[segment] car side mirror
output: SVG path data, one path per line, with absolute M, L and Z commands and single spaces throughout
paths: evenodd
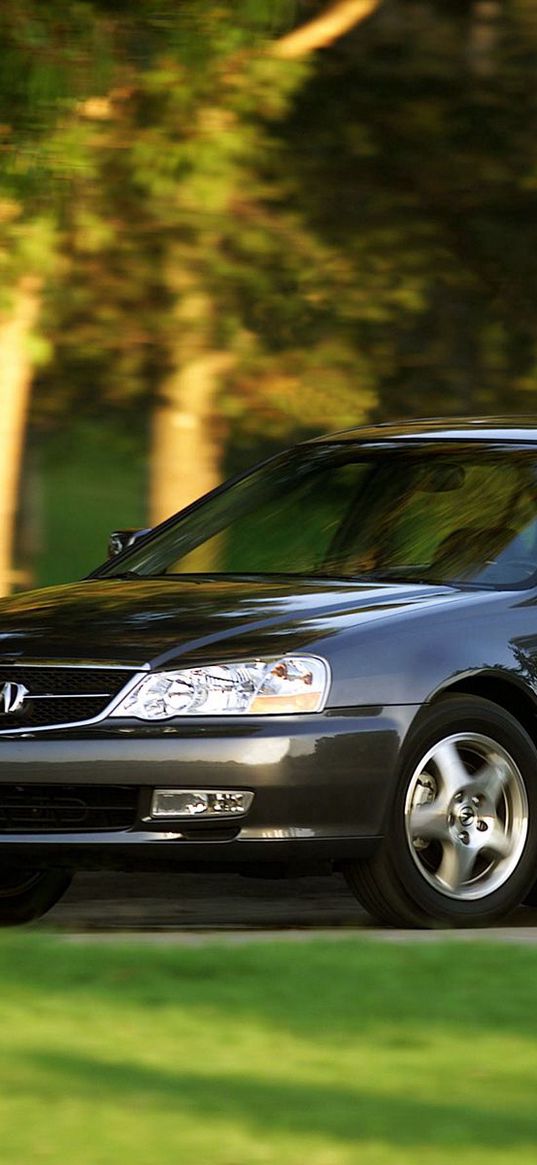
M 150 528 L 139 529 L 131 528 L 125 528 L 112 531 L 109 536 L 108 543 L 108 558 L 110 559 L 115 557 L 134 544 L 141 538 L 148 533 Z

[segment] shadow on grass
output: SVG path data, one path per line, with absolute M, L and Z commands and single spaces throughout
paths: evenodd
M 504 1111 L 467 1102 L 425 1101 L 391 1095 L 326 1084 L 291 1081 L 287 1083 L 248 1076 L 220 1074 L 195 1075 L 125 1062 L 114 1063 L 70 1054 L 37 1052 L 18 1057 L 10 1092 L 17 1093 L 17 1069 L 38 1075 L 33 1094 L 52 1101 L 63 1095 L 93 1104 L 101 1097 L 128 1109 L 138 1105 L 150 1108 L 152 1116 L 171 1110 L 179 1116 L 185 1113 L 199 1121 L 218 1119 L 241 1122 L 257 1136 L 287 1134 L 327 1137 L 344 1142 L 382 1140 L 400 1148 L 427 1145 L 445 1148 L 459 1144 L 469 1147 L 490 1148 L 508 1147 L 512 1151 L 535 1142 L 537 1135 L 537 1117 L 511 1105 Z
M 117 1014 L 139 1008 L 158 1014 L 164 1009 L 198 1011 L 201 1020 L 210 1014 L 232 1015 L 237 1023 L 246 1020 L 328 1044 L 354 1042 L 358 1036 L 368 1034 L 389 1046 L 395 1035 L 398 1041 L 415 1047 L 426 1018 L 428 1036 L 447 1026 L 464 1041 L 486 1032 L 496 1036 L 515 1034 L 525 1040 L 537 1038 L 534 984 L 537 978 L 537 948 L 443 943 L 419 946 L 350 941 L 202 948 L 76 945 L 29 933 L 22 935 L 0 935 L 0 986 L 3 997 L 31 998 L 33 1010 L 44 1000 L 69 1000 L 69 1008 L 112 1005 Z

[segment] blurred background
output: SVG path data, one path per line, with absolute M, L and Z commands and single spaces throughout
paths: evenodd
M 0 11 L 0 592 L 78 578 L 104 559 L 109 529 L 154 524 L 238 469 L 298 439 L 371 420 L 423 415 L 537 412 L 537 3 L 531 0 L 229 0 L 6 0 Z

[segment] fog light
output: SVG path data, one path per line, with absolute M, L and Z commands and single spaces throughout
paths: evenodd
M 248 791 L 218 790 L 178 790 L 154 790 L 152 800 L 150 817 L 155 818 L 187 818 L 203 816 L 208 817 L 228 817 L 246 813 L 252 804 L 254 794 Z

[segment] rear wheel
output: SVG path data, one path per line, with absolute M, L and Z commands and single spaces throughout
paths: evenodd
M 0 865 L 0 926 L 19 925 L 33 920 L 42 916 L 55 904 L 67 889 L 72 877 L 64 871 L 39 871 Z
M 447 697 L 423 713 L 406 753 L 385 841 L 370 860 L 346 868 L 349 884 L 365 908 L 382 922 L 397 926 L 477 926 L 491 923 L 523 901 L 535 880 L 537 844 L 537 753 L 531 739 L 511 715 L 489 701 L 475 697 Z

